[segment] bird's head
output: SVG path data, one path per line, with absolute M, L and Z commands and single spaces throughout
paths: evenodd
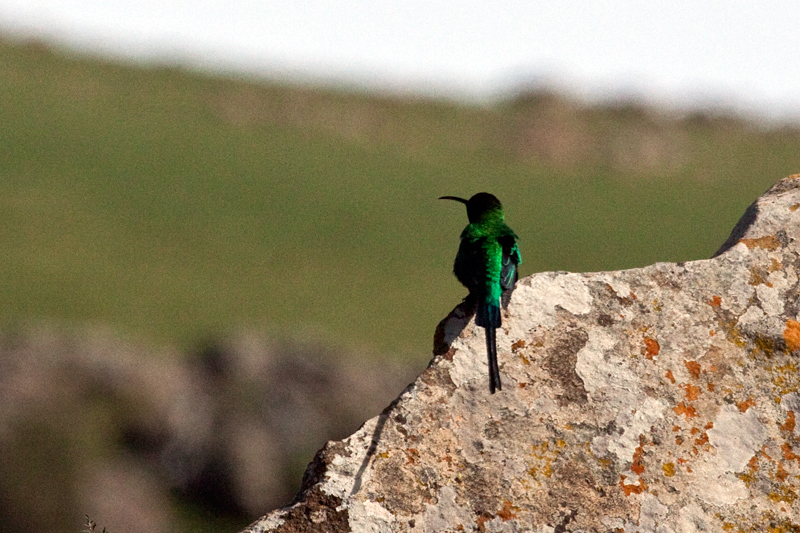
M 465 204 L 467 208 L 468 219 L 470 223 L 477 223 L 485 220 L 487 216 L 491 216 L 503 218 L 503 210 L 500 201 L 493 195 L 485 192 L 481 192 L 474 195 L 468 200 L 459 197 L 451 196 L 443 196 L 438 199 L 447 199 L 457 201 Z

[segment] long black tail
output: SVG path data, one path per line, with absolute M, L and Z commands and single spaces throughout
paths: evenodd
M 488 358 L 490 385 L 490 391 L 493 395 L 498 390 L 502 389 L 497 358 L 496 341 L 496 328 L 492 327 L 485 327 L 486 337 L 486 342 Z
M 488 360 L 490 383 L 490 391 L 493 395 L 497 391 L 502 389 L 500 378 L 497 358 L 496 339 L 496 330 L 501 324 L 501 316 L 499 302 L 493 303 L 479 303 L 476 310 L 476 325 L 484 328 L 486 333 L 486 341 Z

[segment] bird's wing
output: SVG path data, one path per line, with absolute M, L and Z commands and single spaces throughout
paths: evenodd
M 456 276 L 470 291 L 470 293 L 479 292 L 483 292 L 481 289 L 487 284 L 487 278 L 491 275 L 487 270 L 487 244 L 488 240 L 485 236 L 463 235 L 454 266 L 454 272 Z
M 515 236 L 512 232 L 497 238 L 502 248 L 502 264 L 500 276 L 500 284 L 503 290 L 508 290 L 513 288 L 518 278 L 517 266 L 521 261 L 521 256 L 516 241 Z

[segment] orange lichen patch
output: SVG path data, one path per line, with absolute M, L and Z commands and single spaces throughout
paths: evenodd
M 759 352 L 762 352 L 769 357 L 775 354 L 776 351 L 780 349 L 774 338 L 765 337 L 761 335 L 757 335 L 754 340 L 756 350 L 752 352 L 754 354 Z
M 517 512 L 520 510 L 518 507 L 512 505 L 510 501 L 504 500 L 504 504 L 502 509 L 497 512 L 496 515 L 501 518 L 504 522 L 509 520 L 513 518 L 518 518 Z
M 795 415 L 793 411 L 789 410 L 786 421 L 778 427 L 782 430 L 788 432 L 793 435 L 796 424 Z
M 709 443 L 709 440 L 707 432 L 703 432 L 699 438 L 695 439 L 694 444 L 697 446 L 702 446 Z
M 767 444 L 763 445 L 759 453 L 769 461 L 773 461 L 772 457 L 766 452 L 767 448 Z
M 684 364 L 691 375 L 695 379 L 699 378 L 702 368 L 700 364 L 693 360 L 684 360 Z
M 418 460 L 420 455 L 418 450 L 413 448 L 409 448 L 404 451 L 407 458 L 406 464 L 416 464 Z
M 512 352 L 516 353 L 519 349 L 525 348 L 526 344 L 525 340 L 521 339 L 511 344 L 513 345 L 511 345 Z
M 774 366 L 769 368 L 774 374 L 771 381 L 779 388 L 781 394 L 796 391 L 798 387 L 798 373 L 800 370 L 797 363 L 793 362 L 789 362 L 783 365 Z
M 783 461 L 779 462 L 778 461 L 775 477 L 778 481 L 783 482 L 787 479 L 789 474 L 788 473 L 783 466 Z
M 541 475 L 547 478 L 551 477 L 553 473 L 552 468 L 550 464 L 546 464 L 543 468 L 534 467 L 530 468 L 527 472 L 530 476 L 536 479 Z
M 698 399 L 700 392 L 700 388 L 691 384 L 683 384 L 679 386 L 684 389 L 687 401 L 694 401 Z
M 645 337 L 644 341 L 645 345 L 645 356 L 650 359 L 659 354 L 660 349 L 660 345 L 657 340 L 650 337 Z
M 720 296 L 715 295 L 712 298 L 708 303 L 710 306 L 717 308 L 721 306 L 721 301 L 722 301 Z
M 769 287 L 773 287 L 772 286 L 771 282 L 767 281 L 766 278 L 767 273 L 763 269 L 758 267 L 755 267 L 751 269 L 749 282 L 748 283 L 753 286 L 757 286 L 763 284 Z
M 783 333 L 783 338 L 786 344 L 788 350 L 793 351 L 800 349 L 800 322 L 792 320 L 787 320 L 785 329 Z
M 668 379 L 674 384 L 676 381 L 672 372 L 670 371 L 672 370 L 667 370 L 665 377 Z
M 750 250 L 756 247 L 772 251 L 780 247 L 780 241 L 774 236 L 766 236 L 762 237 L 749 239 L 740 239 L 739 242 L 745 244 Z
M 555 443 L 547 442 L 547 441 L 537 445 L 532 445 L 532 456 L 531 465 L 527 472 L 530 476 L 536 480 L 541 476 L 549 479 L 553 473 L 552 463 L 557 459 L 559 452 L 566 444 L 565 440 L 559 439 Z
M 689 461 L 683 458 L 679 458 L 678 457 L 677 462 L 682 465 L 687 463 Z
M 736 346 L 740 347 L 744 347 L 747 343 L 746 339 L 736 328 L 734 324 L 727 324 L 726 333 L 727 340 Z
M 796 460 L 800 462 L 800 456 L 799 456 L 793 452 L 792 447 L 789 443 L 784 443 L 781 447 L 783 454 L 784 459 L 788 461 Z
M 782 269 L 783 267 L 782 263 L 774 258 L 772 258 L 770 267 L 768 267 L 768 271 L 771 272 L 775 272 Z
M 684 441 L 685 439 L 681 436 L 679 435 L 675 437 L 675 441 L 676 445 L 681 445 Z
M 645 468 L 642 462 L 643 451 L 643 447 L 640 445 L 635 449 L 632 461 L 631 470 L 632 471 L 637 474 L 640 475 L 644 472 Z
M 620 480 L 619 484 L 623 490 L 626 496 L 630 496 L 632 494 L 639 494 L 643 492 L 648 488 L 644 480 L 639 479 L 639 485 L 625 484 L 626 475 L 620 475 Z
M 768 494 L 768 498 L 775 503 L 782 502 L 786 503 L 791 504 L 797 499 L 797 494 L 788 487 L 784 486 L 778 488 L 778 491 L 773 491 Z
M 748 397 L 748 399 L 743 401 L 737 402 L 736 405 L 740 412 L 745 413 L 748 409 L 754 405 L 755 405 L 755 401 L 752 397 Z
M 673 409 L 677 415 L 683 415 L 687 420 L 698 416 L 696 410 L 694 406 L 688 405 L 682 401 L 682 402 L 673 408 Z
M 791 212 L 792 211 L 796 211 L 799 207 L 800 209 L 800 204 L 795 204 L 790 207 Z
M 520 359 L 524 365 L 529 365 L 531 364 L 530 361 L 525 355 L 520 353 L 518 355 Z
M 735 474 L 737 478 L 744 482 L 748 487 L 752 485 L 757 479 L 753 471 L 748 472 L 740 472 Z
M 675 464 L 671 462 L 670 462 L 662 464 L 662 468 L 663 472 L 666 477 L 671 477 L 675 475 Z
M 715 385 L 712 383 L 710 382 L 707 384 L 707 388 L 709 392 L 714 392 L 715 390 Z
M 790 520 L 784 519 L 777 519 L 773 516 L 766 514 L 764 520 L 769 520 L 769 527 L 764 531 L 767 533 L 797 533 L 800 529 L 799 525 Z

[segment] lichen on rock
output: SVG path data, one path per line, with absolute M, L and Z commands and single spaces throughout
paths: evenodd
M 504 391 L 488 395 L 483 337 L 466 310 L 459 306 L 438 327 L 432 364 L 385 411 L 343 442 L 329 442 L 310 465 L 303 489 L 294 502 L 254 523 L 245 531 L 486 531 L 585 532 L 800 531 L 800 429 L 795 421 L 800 412 L 800 307 L 798 279 L 800 268 L 800 177 L 782 179 L 751 206 L 717 254 L 711 259 L 680 263 L 660 263 L 638 269 L 582 274 L 558 272 L 537 273 L 520 281 L 509 302 L 498 345 Z

